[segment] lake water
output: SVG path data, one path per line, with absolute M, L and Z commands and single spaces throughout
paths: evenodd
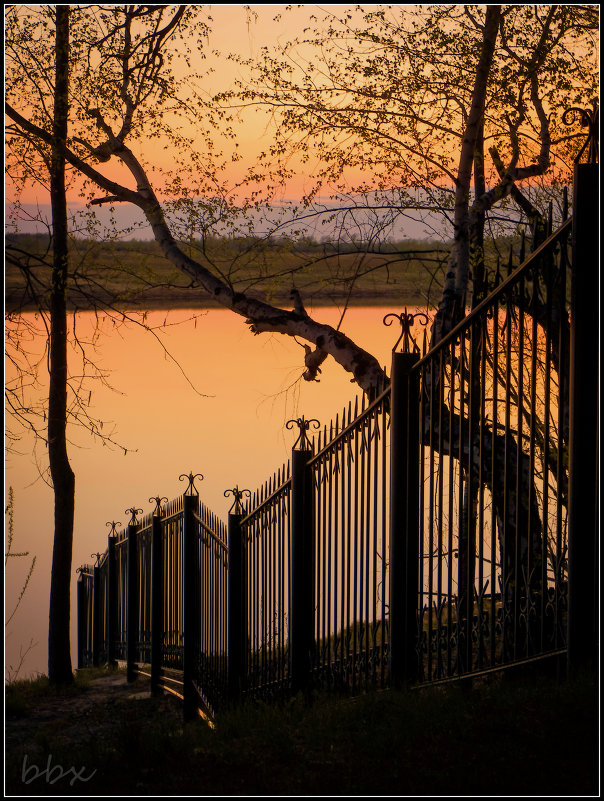
M 155 507 L 147 499 L 158 494 L 172 499 L 186 488 L 179 478 L 182 473 L 202 473 L 205 479 L 198 483 L 201 499 L 217 514 L 225 519 L 231 502 L 223 493 L 236 485 L 253 490 L 288 459 L 296 433 L 285 429 L 286 420 L 303 415 L 328 423 L 358 392 L 358 388 L 332 359 L 325 362 L 319 384 L 301 381 L 304 351 L 291 337 L 265 334 L 253 337 L 243 319 L 226 310 L 149 312 L 145 323 L 152 326 L 169 323 L 161 339 L 171 358 L 152 334 L 135 325 L 117 327 L 107 318 L 99 320 L 100 334 L 93 355 L 97 364 L 107 372 L 112 389 L 96 381 L 86 385 L 85 396 L 90 391 L 91 413 L 104 421 L 103 429 L 127 449 L 103 445 L 81 430 L 71 430 L 70 458 L 76 477 L 76 499 L 72 595 L 72 660 L 76 666 L 75 570 L 83 563 L 91 562 L 91 554 L 106 550 L 107 521 L 128 522 L 124 509 L 135 506 L 149 512 Z M 40 479 L 38 466 L 47 467 L 46 448 L 38 446 L 35 455 L 33 438 L 25 437 L 18 445 L 19 455 L 11 454 L 6 458 L 5 488 L 12 486 L 15 494 L 15 551 L 28 551 L 37 557 L 36 567 L 23 602 L 6 632 L 6 668 L 17 665 L 20 653 L 32 640 L 36 643 L 25 659 L 20 676 L 47 671 L 48 596 L 53 534 L 53 501 L 51 489 Z M 341 329 L 390 369 L 390 354 L 400 330 L 381 324 L 385 313 L 402 309 L 353 308 L 348 311 Z M 6 606 L 9 611 L 27 571 L 27 559 L 13 559 L 6 570 Z M 76 331 L 83 342 L 92 340 L 97 321 L 92 313 L 79 313 Z M 320 308 L 309 313 L 320 321 L 337 326 L 340 314 L 336 308 Z M 77 375 L 82 368 L 75 352 L 71 370 Z

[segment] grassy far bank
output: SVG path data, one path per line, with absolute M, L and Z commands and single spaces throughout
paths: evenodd
M 398 305 L 419 306 L 439 300 L 449 248 L 441 242 L 413 241 L 384 243 L 370 253 L 358 253 L 353 247 L 306 239 L 295 241 L 286 238 L 266 239 L 248 237 L 235 240 L 211 238 L 203 242 L 182 243 L 182 248 L 189 255 L 206 263 L 236 290 L 287 308 L 291 307 L 290 291 L 294 285 L 300 292 L 307 306 L 341 305 L 347 301 L 352 305 Z M 123 309 L 211 308 L 216 305 L 212 299 L 163 257 L 155 241 L 117 241 L 99 242 L 73 238 L 70 248 L 72 277 L 68 294 L 69 308 L 89 309 L 93 298 L 102 305 Z M 28 282 L 46 304 L 49 290 L 48 238 L 41 235 L 13 235 L 6 237 L 5 289 L 7 311 L 34 308 L 26 292 Z M 496 249 L 506 253 L 510 243 L 503 241 L 488 247 L 487 260 L 492 266 L 496 259 Z
M 80 678 L 70 692 L 77 702 L 39 724 L 24 741 L 10 737 L 11 725 L 25 732 L 37 706 L 44 705 L 53 691 L 38 684 L 24 704 L 7 706 L 6 790 L 8 794 L 115 795 L 447 795 L 590 795 L 598 792 L 598 692 L 594 678 L 562 682 L 541 678 L 533 681 L 491 682 L 469 692 L 458 686 L 409 692 L 384 691 L 350 699 L 317 696 L 311 705 L 299 697 L 280 706 L 253 704 L 220 715 L 213 731 L 201 721 L 183 725 L 179 703 L 170 696 L 152 700 L 143 693 L 129 697 L 113 697 L 88 706 L 84 703 L 95 682 L 82 686 Z M 51 766 L 73 767 L 90 780 L 70 783 L 73 773 L 51 784 L 40 774 L 28 784 L 23 783 L 23 760 L 44 770 L 52 754 Z

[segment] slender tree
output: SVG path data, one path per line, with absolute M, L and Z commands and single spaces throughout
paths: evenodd
M 70 88 L 70 73 L 74 57 L 70 44 L 70 31 L 74 13 L 69 6 L 45 7 L 34 16 L 39 29 L 53 31 L 52 47 L 42 38 L 33 35 L 36 28 L 26 10 L 11 10 L 8 42 L 12 49 L 13 61 L 8 75 L 14 79 L 22 64 L 16 56 L 30 59 L 28 75 L 44 100 L 38 112 L 51 134 L 46 143 L 36 142 L 27 137 L 10 137 L 11 167 L 23 171 L 21 176 L 48 185 L 51 203 L 51 220 L 48 226 L 48 246 L 45 250 L 39 237 L 30 251 L 23 249 L 19 240 L 7 241 L 6 258 L 24 276 L 23 292 L 17 305 L 6 310 L 7 355 L 14 368 L 14 379 L 5 385 L 7 407 L 15 425 L 8 430 L 9 449 L 19 438 L 19 429 L 25 428 L 45 443 L 48 455 L 48 471 L 54 499 L 54 531 L 49 613 L 48 656 L 48 675 L 53 684 L 69 683 L 73 678 L 70 648 L 70 594 L 74 529 L 75 477 L 68 458 L 67 431 L 69 423 L 82 426 L 106 444 L 117 445 L 111 434 L 89 412 L 90 394 L 86 384 L 87 375 L 106 380 L 91 360 L 86 347 L 68 323 L 68 308 L 78 302 L 113 315 L 118 299 L 110 292 L 101 292 L 93 276 L 81 276 L 77 259 L 71 253 L 67 199 L 65 150 L 70 116 L 73 109 L 73 94 Z M 40 408 L 29 401 L 30 387 L 38 385 L 41 362 L 28 352 L 27 341 L 40 335 L 35 325 L 20 314 L 20 309 L 33 305 L 40 314 L 47 336 L 47 360 L 49 379 L 47 403 Z M 83 375 L 72 377 L 68 362 L 69 343 L 79 349 Z M 134 315 L 119 313 L 120 321 L 137 321 Z M 15 80 L 8 83 L 9 92 L 18 92 Z M 82 42 L 74 55 L 81 57 Z M 85 251 L 80 242 L 75 251 Z
M 325 16 L 319 25 L 305 30 L 303 35 L 250 63 L 253 79 L 218 98 L 227 106 L 266 105 L 276 120 L 276 142 L 266 160 L 275 181 L 288 181 L 293 150 L 303 162 L 318 153 L 320 158 L 316 181 L 303 200 L 307 207 L 317 207 L 316 197 L 329 190 L 343 214 L 359 216 L 377 206 L 390 221 L 421 209 L 442 213 L 453 239 L 432 327 L 432 345 L 446 335 L 487 293 L 489 286 L 484 254 L 485 229 L 513 231 L 529 222 L 534 248 L 544 240 L 547 204 L 572 168 L 573 140 L 561 129 L 565 108 L 574 103 L 586 104 L 597 90 L 591 70 L 598 16 L 594 7 L 464 6 L 433 6 L 416 10 L 387 8 L 346 10 Z M 524 487 L 518 498 L 498 480 L 506 466 L 498 463 L 490 490 L 499 516 L 522 503 L 522 520 L 530 519 L 535 532 L 517 532 L 515 520 L 506 520 L 510 541 L 517 539 L 525 549 L 543 539 L 536 504 L 536 487 Z M 570 326 L 568 318 L 547 315 L 547 301 L 533 293 L 529 313 L 545 328 L 552 342 L 567 343 L 553 348 L 553 363 L 561 375 L 566 375 Z M 439 441 L 443 453 L 460 453 L 461 431 L 469 422 L 443 408 L 441 418 L 453 422 L 447 431 L 424 430 L 425 441 Z M 470 362 L 474 367 L 472 399 L 480 398 L 477 369 L 485 343 L 475 340 Z M 469 494 L 463 501 L 465 521 L 460 548 L 472 548 L 468 526 L 475 501 Z M 375 192 L 350 177 L 351 167 L 373 171 Z M 563 382 L 561 443 L 567 445 L 568 391 Z M 555 449 L 545 450 L 543 459 L 554 468 L 560 458 Z M 368 200 L 353 207 L 345 201 L 354 192 Z M 527 475 L 524 455 L 515 469 Z M 475 451 L 491 455 L 490 441 Z M 495 433 L 496 452 L 506 452 Z M 428 377 L 426 390 L 438 396 Z M 565 499 L 565 477 L 559 489 Z M 482 466 L 473 458 L 476 474 Z M 494 268 L 489 281 L 498 280 Z M 469 418 L 479 420 L 475 409 Z
M 68 234 L 64 149 L 67 138 L 69 77 L 69 6 L 57 6 L 55 33 L 55 82 L 50 177 L 53 240 L 53 255 L 52 284 L 50 300 L 50 370 L 48 416 L 48 454 L 54 494 L 54 538 L 50 595 L 48 668 L 50 681 L 55 684 L 69 682 L 73 678 L 70 648 L 70 593 L 75 496 L 75 477 L 69 462 L 66 436 L 67 414 L 67 318 Z
M 342 207 L 342 215 L 377 207 L 392 219 L 417 207 L 442 213 L 454 236 L 433 328 L 433 342 L 438 341 L 465 313 L 470 298 L 478 299 L 487 289 L 483 250 L 484 232 L 508 214 L 510 198 L 529 216 L 537 238 L 543 216 L 533 198 L 564 172 L 573 143 L 559 128 L 565 101 L 581 104 L 594 90 L 589 48 L 598 32 L 594 7 L 431 6 L 414 13 L 387 10 L 342 12 L 321 29 L 275 54 L 266 51 L 254 82 L 207 105 L 194 91 L 182 97 L 171 67 L 176 41 L 201 24 L 194 7 L 114 6 L 84 11 L 81 41 L 86 41 L 88 57 L 79 64 L 72 136 L 58 148 L 72 169 L 103 195 L 91 197 L 92 205 L 129 203 L 141 209 L 165 257 L 220 304 L 245 318 L 253 333 L 278 332 L 304 340 L 305 379 L 314 380 L 326 356 L 332 356 L 368 394 L 383 384 L 385 375 L 376 358 L 336 329 L 309 316 L 300 292 L 292 288 L 292 308 L 280 308 L 236 287 L 232 272 L 221 269 L 203 248 L 194 254 L 175 235 L 163 196 L 181 197 L 170 209 L 192 220 L 204 212 L 217 229 L 234 210 L 217 178 L 218 159 L 212 148 L 211 126 L 229 125 L 229 105 L 253 103 L 270 107 L 278 124 L 273 148 L 249 179 L 261 177 L 271 186 L 292 176 L 286 162 L 295 150 L 302 159 L 320 158 L 316 185 L 301 201 L 308 214 L 323 187 L 333 186 L 336 199 L 352 189 L 347 177 L 352 167 L 375 172 L 375 184 L 352 187 L 366 201 Z M 190 160 L 195 178 L 172 173 L 160 193 L 152 180 L 144 145 L 161 132 Z M 11 134 L 34 147 L 51 147 L 57 138 L 44 120 L 10 94 L 6 107 Z M 172 123 L 181 117 L 194 117 L 205 132 L 205 154 Z M 501 487 L 493 483 L 494 502 L 502 510 Z M 457 434 L 452 429 L 446 439 L 451 454 Z M 308 68 L 301 71 L 297 48 L 301 49 Z M 261 204 L 256 196 L 249 207 L 257 212 Z M 464 421 L 453 419 L 458 433 Z M 106 168 L 117 165 L 120 176 Z
M 231 110 L 252 104 L 268 107 L 275 122 L 275 142 L 262 165 L 273 181 L 286 181 L 291 175 L 292 153 L 302 162 L 318 157 L 305 204 L 328 192 L 341 204 L 341 214 L 361 221 L 365 212 L 378 208 L 391 225 L 397 220 L 404 231 L 406 214 L 423 211 L 441 214 L 452 244 L 433 332 L 437 339 L 460 317 L 484 277 L 480 265 L 484 227 L 511 232 L 523 219 L 511 213 L 510 198 L 533 224 L 536 207 L 521 190 L 523 183 L 532 197 L 541 199 L 543 216 L 549 200 L 572 171 L 573 140 L 561 126 L 564 109 L 570 104 L 586 105 L 597 92 L 594 58 L 597 48 L 597 10 L 591 6 L 491 6 L 483 10 L 473 6 L 433 6 L 416 9 L 385 7 L 365 12 L 361 7 L 328 14 L 297 38 L 273 50 L 266 49 L 258 60 L 239 60 L 250 69 L 252 78 L 218 97 Z M 352 169 L 373 172 L 373 186 L 355 180 Z M 472 174 L 481 176 L 471 199 Z M 346 201 L 356 192 L 356 208 Z

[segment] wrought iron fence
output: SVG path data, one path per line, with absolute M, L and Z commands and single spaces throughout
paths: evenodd
M 270 695 L 288 688 L 291 676 L 289 643 L 290 639 L 292 548 L 291 543 L 291 508 L 292 482 L 289 462 L 251 496 L 246 512 L 240 521 L 243 556 L 241 571 L 243 635 L 245 640 L 244 671 L 242 688 L 247 695 Z M 242 498 L 236 494 L 236 504 Z
M 125 531 L 118 535 L 115 529 L 117 523 L 113 522 L 110 534 L 108 538 L 108 550 L 113 549 L 115 556 L 116 585 L 115 590 L 116 599 L 115 604 L 116 611 L 115 618 L 115 658 L 121 660 L 127 660 L 127 599 L 128 575 L 127 571 L 128 563 L 127 540 Z
M 372 686 L 385 686 L 388 672 L 388 624 L 389 586 L 388 582 L 389 492 L 388 426 L 389 388 L 385 388 L 371 405 L 349 405 L 333 423 L 319 434 L 316 454 L 310 459 L 314 499 L 314 629 L 312 666 L 314 683 L 319 686 L 346 688 L 353 692 Z
M 93 574 L 91 566 L 86 565 L 79 568 L 79 575 L 77 585 L 77 636 L 78 658 L 78 669 L 93 664 L 93 645 L 92 641 L 94 620 L 93 607 Z
M 211 712 L 226 700 L 227 666 L 226 585 L 228 566 L 226 526 L 201 503 L 194 488 L 194 476 L 190 474 L 188 491 L 167 504 L 165 498 L 151 498 L 156 510 L 140 520 L 136 517 L 142 510 L 134 507 L 125 511 L 132 516 L 125 530 L 117 531 L 118 523 L 112 522 L 107 549 L 103 555 L 97 554 L 97 564 L 80 568 L 78 588 L 78 667 L 116 660 L 127 661 L 130 680 L 150 669 L 154 689 L 163 688 L 184 698 L 187 686 L 196 695 L 188 699 L 192 705 L 203 705 Z
M 416 680 L 423 681 L 459 675 L 565 648 L 568 579 L 567 558 L 569 320 L 567 281 L 570 221 L 566 221 L 532 255 L 513 271 L 510 257 L 509 276 L 477 308 L 409 370 L 419 401 L 416 431 L 409 434 L 417 454 L 418 523 L 419 528 Z
M 286 425 L 299 427 L 290 462 L 254 493 L 235 487 L 227 526 L 200 503 L 194 474 L 182 475 L 188 489 L 173 501 L 155 497 L 156 510 L 139 523 L 136 507 L 124 532 L 112 522 L 107 552 L 92 566 L 81 567 L 78 588 L 78 665 L 126 659 L 130 678 L 150 667 L 151 683 L 182 696 L 188 714 L 202 707 L 211 714 L 233 699 L 318 687 L 356 692 L 369 688 L 449 679 L 565 651 L 570 630 L 578 643 L 593 597 L 589 560 L 577 555 L 581 516 L 576 512 L 582 484 L 568 462 L 577 464 L 577 341 L 584 341 L 572 331 L 581 325 L 576 296 L 570 293 L 570 233 L 574 230 L 573 257 L 589 258 L 593 244 L 583 252 L 565 207 L 562 224 L 525 259 L 524 246 L 509 258 L 505 277 L 497 270 L 494 290 L 445 337 L 421 353 L 410 333 L 417 314 L 400 313 L 402 352 L 393 352 L 391 379 L 371 403 L 350 406 L 311 441 L 307 432 L 320 423 L 302 417 Z M 576 625 L 569 625 L 574 591 Z
M 196 562 L 199 568 L 194 571 L 195 589 L 195 602 L 199 608 L 199 645 L 196 650 L 198 661 L 194 669 L 195 682 L 198 692 L 209 709 L 214 710 L 226 703 L 228 696 L 228 663 L 227 659 L 228 617 L 227 594 L 228 562 L 227 527 L 203 503 L 198 503 L 192 514 L 195 531 Z
M 138 521 L 135 507 L 126 530 L 116 534 L 113 522 L 107 551 L 93 567 L 80 570 L 80 664 L 113 658 L 128 660 L 130 678 L 150 664 L 153 683 L 182 696 L 190 708 L 201 705 L 212 713 L 236 696 L 267 696 L 313 686 L 355 692 L 402 681 L 419 683 L 462 675 L 566 647 L 567 594 L 567 487 L 569 330 L 567 287 L 569 220 L 515 270 L 510 256 L 507 278 L 497 277 L 497 289 L 440 342 L 421 357 L 409 334 L 415 315 L 401 314 L 403 352 L 393 354 L 392 380 L 371 403 L 352 404 L 311 442 L 307 432 L 315 420 L 295 419 L 299 431 L 290 462 L 253 494 L 235 487 L 228 528 L 200 502 L 192 473 L 185 493 L 169 503 L 157 496 L 155 512 Z
M 159 514 L 154 515 L 161 520 L 160 547 L 156 546 L 163 581 L 162 606 L 161 610 L 163 635 L 161 641 L 161 663 L 169 668 L 182 670 L 183 664 L 184 603 L 183 590 L 183 538 L 184 520 L 183 497 L 179 496 L 163 508 L 159 507 Z

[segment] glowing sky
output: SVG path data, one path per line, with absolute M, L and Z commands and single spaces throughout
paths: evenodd
M 245 58 L 257 58 L 264 46 L 273 48 L 302 33 L 303 28 L 309 24 L 313 14 L 321 16 L 325 13 L 341 11 L 346 6 L 330 5 L 324 6 L 306 5 L 289 9 L 280 4 L 252 5 L 249 12 L 241 4 L 212 4 L 205 7 L 211 20 L 211 34 L 203 57 L 191 64 L 191 71 L 209 72 L 201 85 L 195 83 L 195 89 L 210 96 L 231 88 L 237 78 L 247 81 L 248 71 L 227 57 L 230 52 Z M 267 147 L 272 133 L 270 119 L 265 109 L 257 108 L 239 110 L 235 126 L 239 162 L 230 165 L 225 177 L 232 187 L 242 179 L 250 165 L 254 164 L 258 153 Z M 174 151 L 155 140 L 152 144 L 129 143 L 136 154 L 151 162 L 155 172 L 150 176 L 157 189 L 161 191 L 160 172 L 173 168 Z M 112 180 L 123 180 L 125 185 L 133 186 L 132 176 L 113 158 L 108 164 L 97 165 L 102 173 Z M 290 196 L 299 196 L 307 189 L 311 167 L 299 165 L 295 179 L 289 182 L 287 190 Z M 26 204 L 48 204 L 48 188 L 38 184 L 25 188 L 19 197 Z M 72 202 L 78 202 L 81 180 L 72 174 L 68 198 Z M 5 199 L 10 202 L 14 196 L 14 188 L 9 177 L 5 182 Z M 221 142 L 226 156 L 234 147 L 227 142 Z M 184 65 L 176 74 L 186 75 Z M 195 131 L 191 127 L 190 132 L 194 137 Z

